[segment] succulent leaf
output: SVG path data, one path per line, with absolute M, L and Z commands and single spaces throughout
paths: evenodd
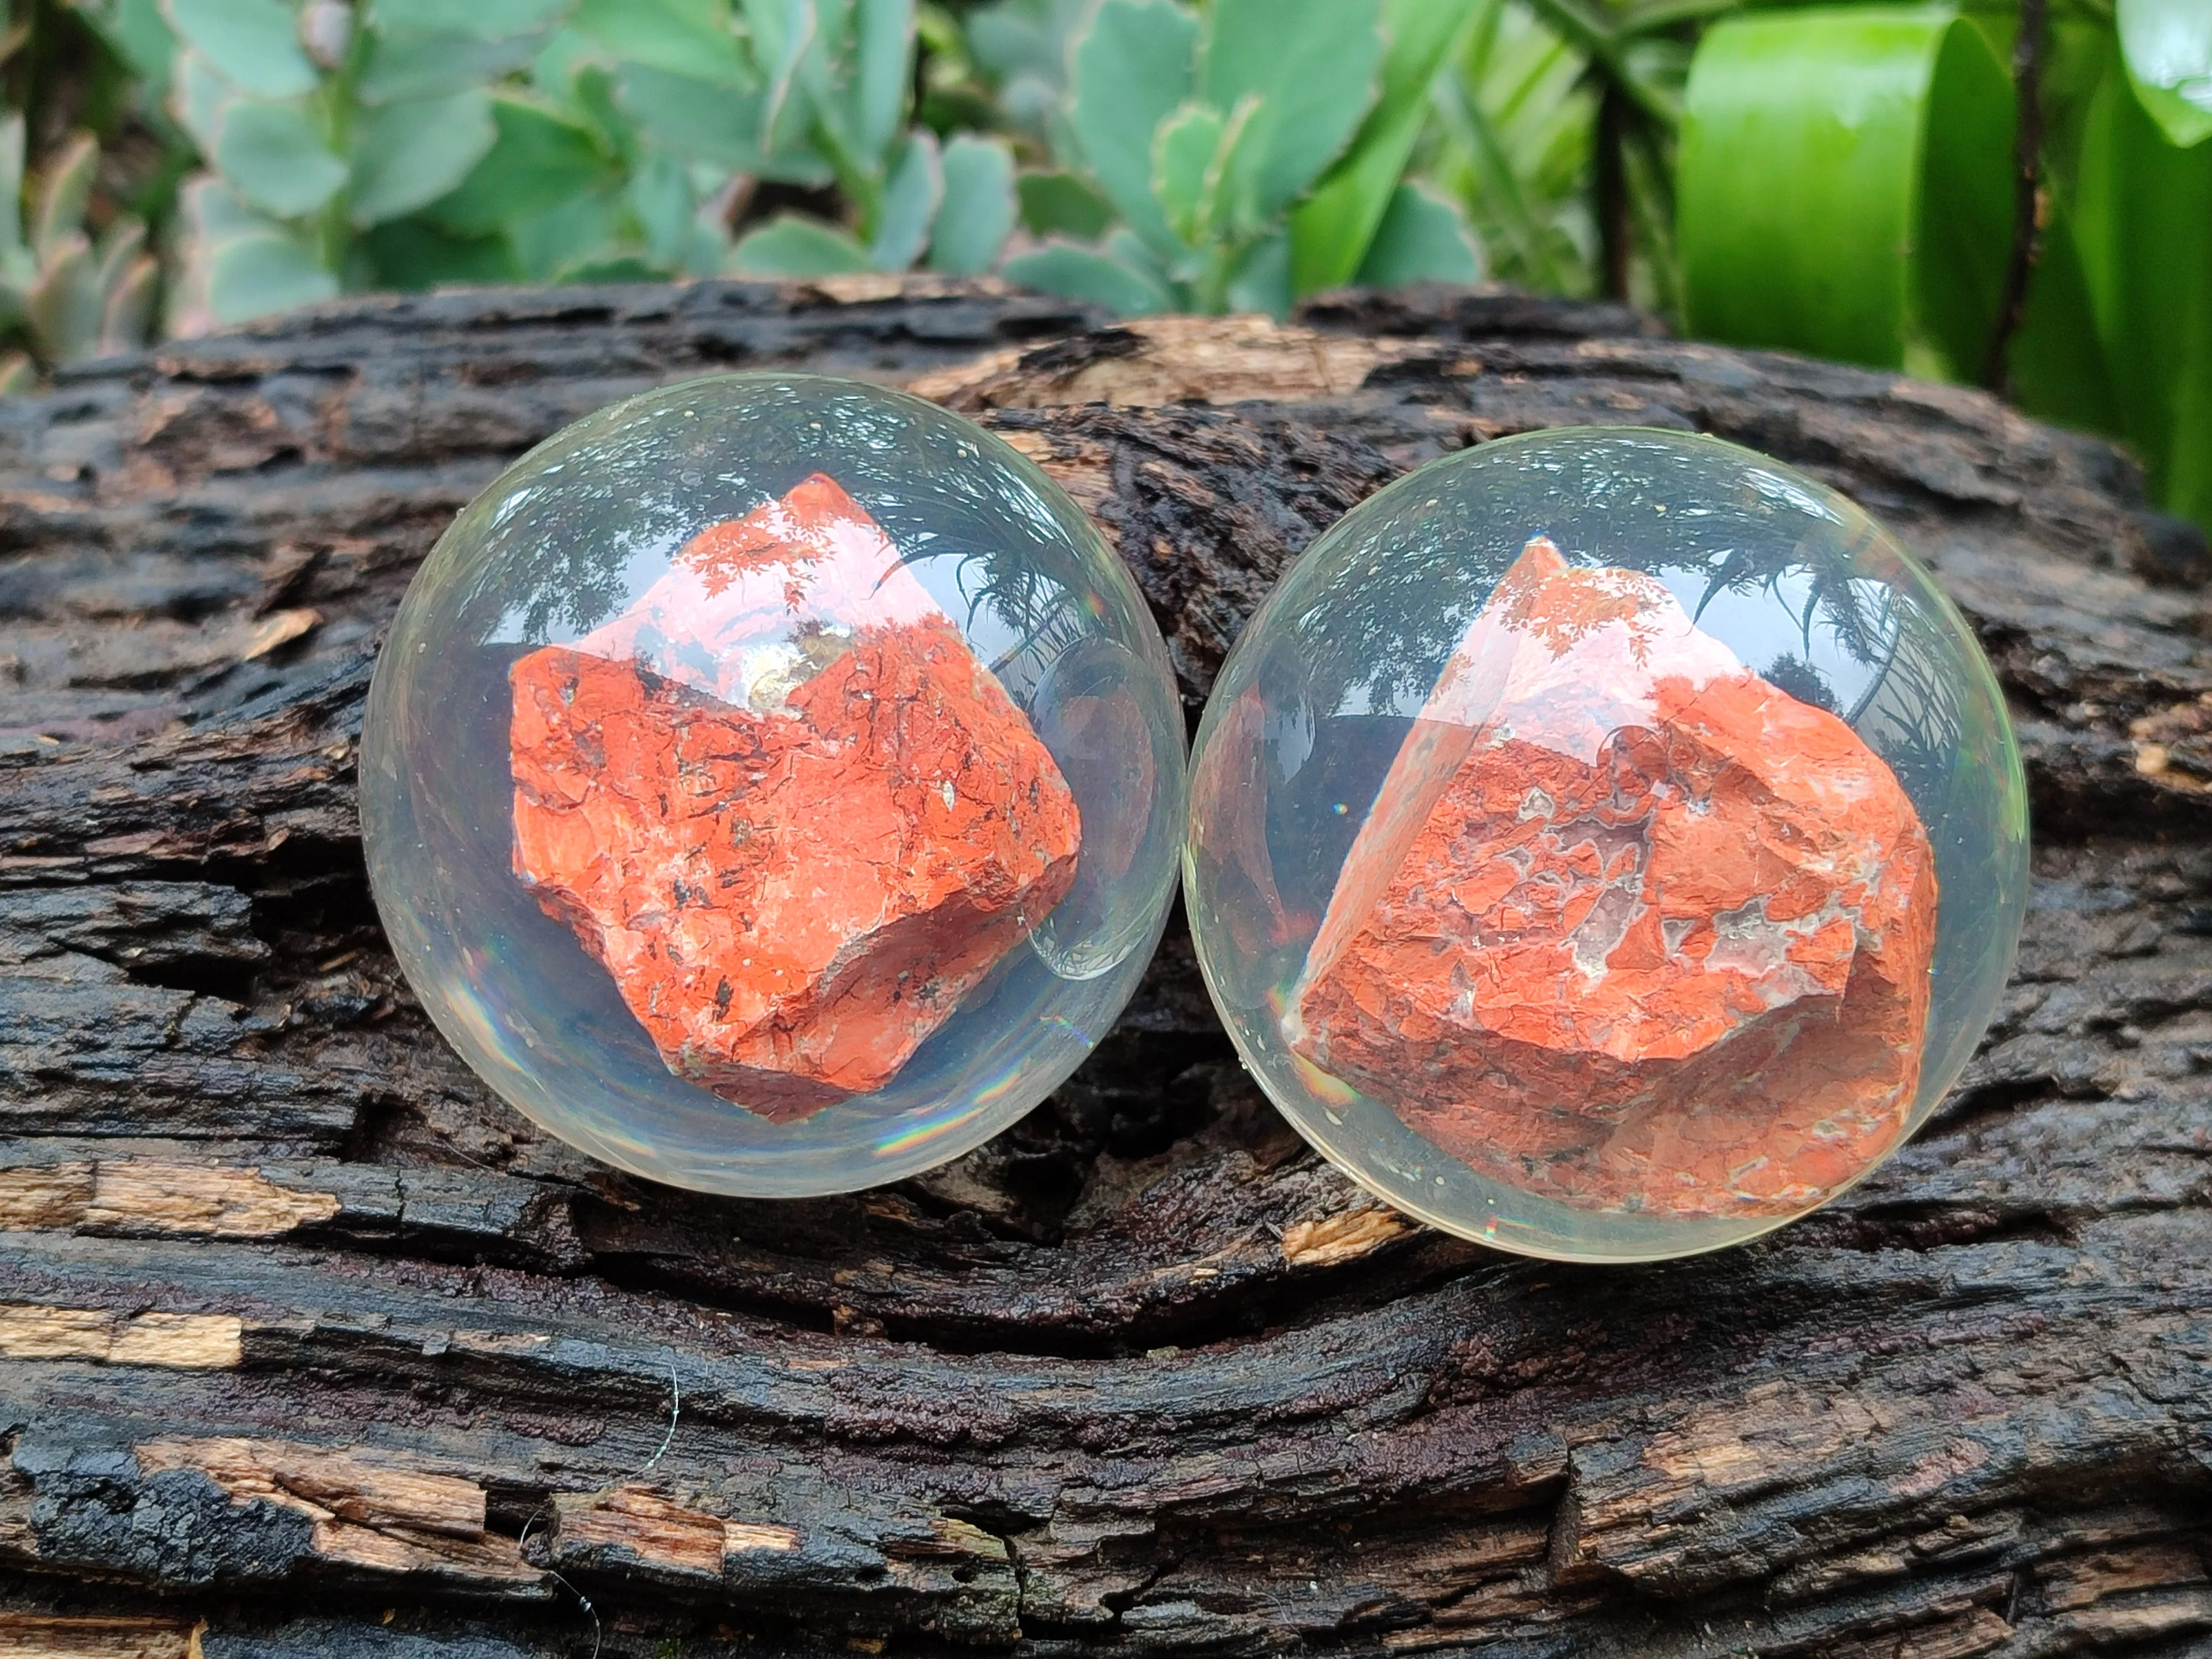
M 374 225 L 428 204 L 458 187 L 496 143 L 498 133 L 489 94 L 474 90 L 441 99 L 400 101 L 365 111 L 356 125 L 352 149 L 350 215 L 356 226 Z
M 324 205 L 348 180 L 346 164 L 325 147 L 319 131 L 296 105 L 241 99 L 232 101 L 222 114 L 212 161 L 236 192 L 249 204 L 283 216 L 301 216 Z
M 988 271 L 995 262 L 1018 218 L 1013 159 L 1008 147 L 1000 140 L 960 132 L 945 144 L 942 158 L 943 193 L 929 246 L 928 263 L 932 269 L 954 275 L 975 275 Z
M 1126 223 L 1155 247 L 1170 252 L 1182 246 L 1153 193 L 1153 141 L 1159 126 L 1191 99 L 1198 30 L 1196 20 L 1170 0 L 1104 0 L 1074 48 L 1073 129 L 1092 173 Z
M 1041 248 L 1008 259 L 1002 269 L 1006 280 L 1062 297 L 1101 304 L 1121 317 L 1147 315 L 1173 309 L 1174 296 L 1166 286 L 1152 275 L 1099 250 L 1055 239 Z
M 848 234 L 834 227 L 796 215 L 782 215 L 739 240 L 732 254 L 732 269 L 738 274 L 751 276 L 798 278 L 866 272 L 872 269 L 867 252 Z
M 41 174 L 36 185 L 29 228 L 31 252 L 41 267 L 49 264 L 58 254 L 65 239 L 81 229 L 99 161 L 100 147 L 91 133 L 81 132 L 74 135 Z
M 1470 284 L 1482 280 L 1481 254 L 1462 215 L 1455 206 L 1423 185 L 1407 182 L 1395 187 L 1354 279 L 1363 286 L 1388 289 L 1422 282 Z
M 289 98 L 312 92 L 319 83 L 316 72 L 300 40 L 294 11 L 280 0 L 163 0 L 163 12 L 172 27 L 227 81 L 244 92 L 264 98 Z

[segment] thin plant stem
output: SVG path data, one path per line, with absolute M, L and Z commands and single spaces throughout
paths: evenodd
M 1593 209 L 1600 240 L 1601 277 L 1604 296 L 1615 300 L 1627 299 L 1633 229 L 1625 155 L 1627 120 L 1625 96 L 1618 82 L 1607 76 L 1601 88 L 1594 137 L 1592 167 Z
M 2014 221 L 1997 321 L 1982 368 L 1982 385 L 2001 393 L 2006 384 L 2009 347 L 2020 326 L 2039 243 L 2039 171 L 2042 131 L 2040 79 L 2045 30 L 2046 0 L 2021 0 L 2012 67 L 2017 98 L 2018 115 L 2014 152 Z

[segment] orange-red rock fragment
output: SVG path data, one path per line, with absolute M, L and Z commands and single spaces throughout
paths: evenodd
M 607 969 L 671 1070 L 779 1121 L 885 1085 L 973 987 L 1064 896 L 1074 876 L 1081 827 L 1070 789 L 1034 731 L 865 511 L 819 474 L 749 515 L 701 532 L 628 611 L 574 644 L 533 650 L 511 668 L 515 872 Z
M 1466 635 L 1406 741 L 1350 854 L 1291 1000 L 1288 1025 L 1297 1053 L 1395 1109 L 1410 1127 L 1486 1175 L 1577 1206 L 1683 1216 L 1780 1215 L 1816 1202 L 1865 1170 L 1895 1142 L 1913 1105 L 1928 1012 L 1937 892 L 1928 835 L 1891 771 L 1841 720 L 1781 692 L 1698 629 L 1658 581 L 1623 569 L 1571 569 L 1547 538 L 1533 539 Z

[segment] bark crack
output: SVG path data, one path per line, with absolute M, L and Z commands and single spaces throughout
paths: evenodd
M 919 281 L 847 292 L 754 284 L 377 299 L 81 372 L 0 433 L 11 550 L 0 586 L 0 1425 L 16 1425 L 0 1496 L 0 1648 L 22 1617 L 125 1620 L 210 1595 L 207 1641 L 281 1658 L 397 1659 L 408 1642 L 531 1659 L 582 1644 L 568 1612 L 489 1630 L 481 1610 L 557 1589 L 496 1576 L 537 1504 L 571 1504 L 565 1571 L 631 1647 L 757 1635 L 756 1649 L 1011 1647 L 1015 1654 L 1446 1650 L 1833 1653 L 2171 1652 L 2210 1627 L 2201 1310 L 2212 1304 L 2212 799 L 2194 767 L 2212 675 L 2199 596 L 2146 541 L 2136 475 L 2109 446 L 2020 421 L 1978 392 L 1660 337 L 1625 311 L 1484 293 L 1331 296 L 1292 331 L 1251 319 L 1153 319 L 1020 356 L 1097 318 L 995 288 Z M 1237 1068 L 1176 927 L 1121 1024 L 1053 1103 L 969 1158 L 898 1188 L 788 1205 L 678 1194 L 592 1165 L 496 1103 L 408 997 L 367 904 L 352 771 L 370 648 L 438 531 L 503 461 L 607 398 L 731 362 L 923 377 L 1042 465 L 1104 527 L 1159 620 L 1194 710 L 1253 607 L 1328 524 L 1403 470 L 1461 445 L 1545 425 L 1631 420 L 1744 441 L 1843 487 L 1925 555 L 1982 634 L 2019 719 L 2037 813 L 2034 903 L 2001 1018 L 1954 1098 L 1917 1142 L 1815 1219 L 1728 1255 L 1612 1273 L 1518 1262 L 1370 1220 Z M 376 1469 L 364 1491 L 287 1485 L 361 1560 L 313 1551 L 314 1517 L 137 1466 L 146 1442 L 185 1445 L 234 1476 Z M 460 1494 L 485 1494 L 483 1540 L 359 1523 L 339 1507 Z M 262 623 L 312 610 L 317 623 L 247 658 Z M 311 419 L 280 384 L 305 374 L 318 387 Z M 66 1650 L 131 1652 L 113 1632 Z

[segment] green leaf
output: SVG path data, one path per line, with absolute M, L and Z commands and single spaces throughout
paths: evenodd
M 187 232 L 183 243 L 189 252 L 180 289 L 174 297 L 171 323 L 176 332 L 191 333 L 334 296 L 339 286 L 334 275 L 321 264 L 312 245 L 279 223 L 246 207 L 216 179 L 203 174 L 187 181 L 179 193 L 179 216 Z
M 617 255 L 590 259 L 562 268 L 555 279 L 564 283 L 648 283 L 659 281 L 665 274 L 635 255 Z
M 1137 234 L 1125 226 L 1114 228 L 1101 246 L 1109 257 L 1145 274 L 1167 291 L 1174 288 L 1175 281 L 1169 261 Z M 1191 264 L 1191 256 L 1187 250 L 1177 257 L 1178 264 Z
M 1385 0 L 1382 23 L 1388 43 L 1382 66 L 1379 94 L 1348 149 L 1291 217 L 1291 270 L 1294 289 L 1300 295 L 1328 289 L 1352 280 L 1388 208 L 1428 115 L 1431 89 L 1480 0 Z
M 663 274 L 679 269 L 688 251 L 696 204 L 685 166 L 675 157 L 663 154 L 647 155 L 630 176 L 625 194 L 644 237 L 646 256 Z
M 1113 222 L 1113 205 L 1100 193 L 1073 172 L 1033 171 L 1021 173 L 1016 180 L 1022 225 L 1038 237 L 1060 233 L 1084 240 L 1096 240 Z
M 2191 148 L 2212 136 L 2212 6 L 2204 0 L 2117 0 L 2118 33 L 2130 82 L 2139 101 L 2172 143 Z
M 1498 273 L 1543 291 L 1574 291 L 1586 288 L 1587 161 L 1593 143 L 1596 99 L 1583 82 L 1586 61 L 1527 12 L 1488 0 L 1452 72 L 1439 77 L 1431 92 L 1440 142 L 1429 164 L 1430 177 L 1449 191 L 1475 219 L 1478 234 Z
M 2124 431 L 2124 419 L 2100 343 L 2097 321 L 2069 206 L 2062 195 L 2051 198 L 2038 257 L 2031 273 L 2021 323 L 2009 348 L 2008 368 L 2012 393 L 2021 408 L 2040 418 L 2115 435 Z
M 495 94 L 489 105 L 496 137 L 493 144 L 459 186 L 427 210 L 443 227 L 466 236 L 487 234 L 515 220 L 547 210 L 576 197 L 613 183 L 614 169 L 583 123 L 534 95 L 517 91 Z
M 248 208 L 212 176 L 203 173 L 188 179 L 179 191 L 179 207 L 186 234 L 185 241 L 187 250 L 237 235 L 283 230 L 283 227 Z
M 1958 373 L 1976 373 L 1995 325 L 2000 267 L 2008 245 L 2013 110 L 2009 81 L 1978 28 L 1946 10 L 1869 6 L 1821 8 L 1730 18 L 1705 36 L 1690 75 L 1678 170 L 1678 237 L 1690 331 L 1733 343 L 1783 347 L 1881 366 L 1901 365 L 1909 339 L 1923 333 Z
M 746 173 L 761 173 L 766 167 L 758 143 L 764 97 L 761 88 L 725 87 L 639 64 L 625 64 L 619 70 L 617 84 L 619 102 L 653 143 L 679 155 Z M 828 182 L 827 167 L 822 167 L 811 182 Z
M 936 139 L 927 129 L 917 129 L 910 137 L 885 182 L 868 253 L 872 267 L 884 270 L 904 270 L 915 264 L 927 246 L 943 190 L 941 163 Z
M 852 94 L 854 143 L 860 155 L 867 158 L 886 157 L 904 125 L 912 84 L 915 44 L 914 0 L 854 0 L 853 27 L 856 40 Z
M 222 120 L 220 135 L 211 161 L 234 191 L 247 203 L 284 216 L 300 216 L 319 208 L 345 184 L 349 174 L 345 164 L 325 146 L 320 135 L 296 106 L 240 100 L 229 106 Z
M 1155 131 L 1153 143 L 1152 191 L 1170 229 L 1182 242 L 1196 243 L 1209 226 L 1209 185 L 1218 185 L 1217 158 L 1222 148 L 1225 119 L 1218 110 L 1192 102 L 1172 114 Z
M 27 393 L 34 390 L 37 385 L 37 372 L 33 360 L 25 353 L 19 350 L 9 350 L 0 354 L 0 396 Z
M 570 20 L 570 27 L 623 59 L 674 74 L 734 86 L 750 85 L 754 79 L 750 64 L 731 25 L 726 7 L 714 0 L 581 0 Z
M 139 349 L 153 330 L 153 302 L 161 290 L 161 264 L 149 255 L 135 264 L 108 296 L 108 301 L 100 312 L 100 353 L 103 357 Z
M 928 264 L 933 270 L 965 276 L 990 270 L 1015 224 L 1017 210 L 1012 155 L 1003 141 L 962 132 L 946 142 L 942 156 L 943 192 L 930 244 Z
M 112 289 L 143 255 L 147 236 L 144 222 L 127 214 L 113 220 L 94 244 L 96 266 L 95 282 L 104 294 Z
M 802 142 L 810 112 L 793 95 L 805 64 L 817 52 L 817 20 L 814 0 L 744 0 L 744 15 L 752 45 L 752 60 L 765 82 L 759 143 L 766 152 Z
M 614 257 L 621 212 L 618 194 L 611 189 L 599 189 L 573 198 L 538 212 L 520 216 L 506 225 L 506 239 L 526 279 L 540 283 L 557 280 L 580 266 Z
M 1231 112 L 1247 97 L 1257 98 L 1258 106 L 1235 149 L 1224 187 L 1229 223 L 1243 232 L 1253 233 L 1273 222 L 1314 183 L 1349 141 L 1376 95 L 1375 75 L 1382 53 L 1378 0 L 1214 0 L 1203 51 L 1202 96 L 1217 109 Z
M 393 29 L 372 35 L 366 64 L 355 87 L 356 95 L 368 104 L 444 96 L 494 83 L 514 70 L 530 64 L 543 45 L 540 34 L 522 34 L 502 39 L 482 40 Z
M 377 286 L 405 290 L 418 290 L 447 284 L 512 282 L 525 278 L 508 240 L 503 236 L 458 234 L 419 214 L 371 228 L 362 238 Z
M 1054 240 L 1041 248 L 1008 259 L 1000 272 L 1009 283 L 1058 296 L 1101 304 L 1121 317 L 1147 315 L 1173 309 L 1173 295 L 1152 276 L 1095 249 Z
M 2118 73 L 2118 40 L 2108 14 L 2102 21 L 2071 15 L 2063 11 L 2047 19 L 2039 79 L 2043 122 L 2042 151 L 2045 182 L 2052 194 L 2070 201 L 2075 193 L 2079 158 L 2084 144 L 2087 118 L 2098 93 L 2108 75 Z
M 1074 94 L 1071 125 L 1091 172 L 1125 222 L 1154 247 L 1170 253 L 1180 246 L 1152 193 L 1153 136 L 1159 125 L 1190 98 L 1199 26 L 1188 12 L 1168 0 L 1104 0 L 1073 51 Z
M 32 338 L 40 356 L 49 363 L 81 360 L 93 351 L 99 335 L 102 296 L 94 279 L 94 264 L 88 240 L 81 231 L 72 229 L 58 237 L 49 249 L 39 278 L 28 294 L 26 310 Z
M 2118 437 L 2127 430 L 2110 367 L 2106 362 L 2080 230 L 2081 161 L 2087 139 L 2090 117 L 2102 108 L 2097 96 L 2107 81 L 2125 73 L 2118 65 L 2119 40 L 2108 18 L 2099 21 L 2062 14 L 2045 22 L 2041 88 L 2043 106 L 2044 223 L 2017 329 L 2005 367 L 2008 387 L 2019 406 L 2038 417 Z
M 120 233 L 112 230 L 106 246 L 96 250 L 100 265 L 98 282 L 102 296 L 98 355 L 111 355 L 137 349 L 146 342 L 160 283 L 160 264 L 152 256 L 143 253 L 144 227 L 135 220 L 119 222 Z
M 696 215 L 682 260 L 679 274 L 685 276 L 714 277 L 726 274 L 732 247 L 729 234 L 709 213 Z
M 795 278 L 866 272 L 873 269 L 867 251 L 845 232 L 820 222 L 793 215 L 782 215 L 738 240 L 732 253 L 732 267 L 738 274 L 752 276 Z
M 589 123 L 600 145 L 625 167 L 635 161 L 641 142 L 637 127 L 618 100 L 617 74 L 604 64 L 592 62 L 579 64 L 568 82 L 565 101 L 574 113 Z
M 1624 94 L 1647 121 L 1671 132 L 1680 120 L 1680 77 L 1667 70 L 1674 44 L 1665 40 L 1662 31 L 1739 7 L 1727 0 L 1656 0 L 1617 26 L 1607 15 L 1610 6 L 1589 4 L 1586 0 L 1534 0 L 1533 6 L 1548 28 L 1555 31 Z M 1777 0 L 1741 0 L 1753 10 L 1772 5 Z
M 1288 234 L 1279 232 L 1249 246 L 1238 257 L 1224 289 L 1224 309 L 1232 313 L 1261 313 L 1279 319 L 1288 316 L 1292 302 Z
M 553 98 L 566 99 L 572 95 L 575 81 L 586 67 L 605 67 L 610 55 L 588 38 L 566 25 L 552 32 L 538 46 L 528 69 L 529 85 Z
M 21 111 L 10 111 L 0 123 L 0 277 L 3 277 L 9 269 L 27 260 L 21 210 L 26 149 L 24 118 Z
M 1024 74 L 1055 81 L 1065 72 L 1067 37 L 1088 8 L 1088 0 L 997 0 L 997 3 L 977 7 L 966 17 L 965 28 L 969 51 L 977 64 L 1000 82 Z
M 164 13 L 172 27 L 227 80 L 246 92 L 267 99 L 301 96 L 316 88 L 318 77 L 298 39 L 295 13 L 280 0 L 163 0 Z
M 1421 185 L 1407 183 L 1396 186 L 1354 279 L 1363 286 L 1385 289 L 1424 282 L 1470 284 L 1482 280 L 1480 255 L 1468 225 L 1457 208 Z
M 405 31 L 492 41 L 532 33 L 548 27 L 572 0 L 374 0 L 369 20 L 376 30 Z
M 211 154 L 219 142 L 223 112 L 238 94 L 198 52 L 188 49 L 178 53 L 169 101 L 179 122 L 195 142 L 204 155 Z
M 209 251 L 207 290 L 210 312 L 217 323 L 232 324 L 333 298 L 339 289 L 335 276 L 317 261 L 313 251 L 297 240 L 278 233 L 270 232 L 231 239 Z
M 52 258 L 65 237 L 80 230 L 98 167 L 100 147 L 90 133 L 80 133 L 72 137 L 44 170 L 35 186 L 29 224 L 31 252 L 41 265 Z
M 1060 117 L 1068 74 L 1070 42 L 1086 20 L 1093 0 L 999 0 L 965 13 L 964 26 L 968 52 L 997 93 L 997 101 L 1005 120 L 1018 130 L 1043 137 Z
M 155 302 L 160 290 L 161 268 L 155 258 L 149 256 L 138 259 L 109 293 L 103 307 L 99 355 L 114 355 L 139 349 L 146 343 L 151 329 Z
M 1935 69 L 1924 114 L 1923 172 L 1912 253 L 1914 308 L 1917 331 L 1939 353 L 1954 379 L 1978 382 L 1984 372 L 2001 306 L 2013 232 L 2012 161 L 2016 116 L 2014 93 L 2008 74 L 1980 30 L 1963 23 L 1947 31 Z
M 2129 441 L 2146 464 L 2154 496 L 2166 509 L 2212 527 L 2212 144 L 2178 149 L 2117 75 L 2108 76 L 2092 103 L 2081 161 L 2074 226 L 2098 332 Z
M 391 103 L 363 112 L 353 135 L 350 212 L 355 224 L 366 227 L 402 216 L 453 191 L 493 147 L 498 137 L 490 96 L 478 90 L 439 99 Z
M 72 8 L 118 56 L 151 96 L 157 99 L 166 93 L 178 39 L 161 14 L 158 0 L 77 0 Z

